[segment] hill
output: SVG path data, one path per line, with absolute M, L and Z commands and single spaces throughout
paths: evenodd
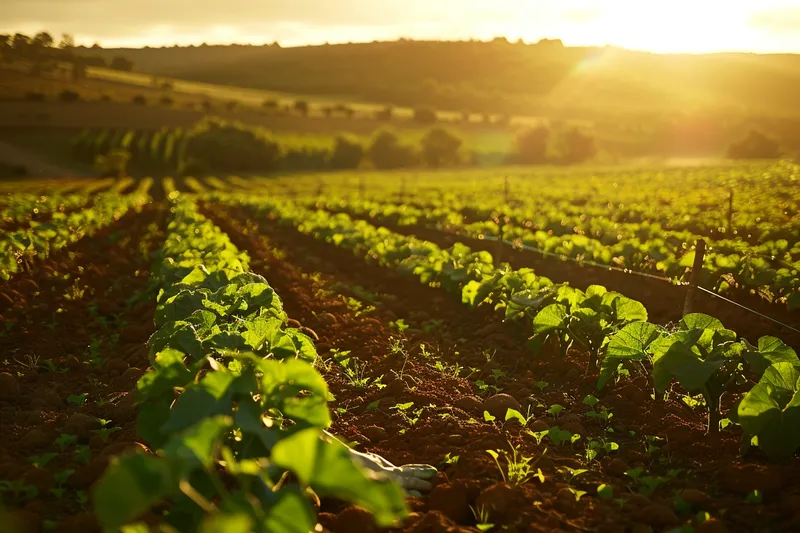
M 110 59 L 123 55 L 134 62 L 136 71 L 177 78 L 308 95 L 345 97 L 349 99 L 408 106 L 425 105 L 441 109 L 571 118 L 580 117 L 598 119 L 621 115 L 646 116 L 680 112 L 704 112 L 769 117 L 800 117 L 800 101 L 796 97 L 796 87 L 800 86 L 800 55 L 713 54 L 709 55 L 662 55 L 612 48 L 582 48 L 561 46 L 560 41 L 546 41 L 536 44 L 510 43 L 502 39 L 489 42 L 451 42 L 399 41 L 282 48 L 278 46 L 252 46 L 242 45 L 127 49 L 77 49 L 81 52 Z

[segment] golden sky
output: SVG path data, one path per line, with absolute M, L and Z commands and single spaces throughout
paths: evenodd
M 387 40 L 402 37 L 421 39 L 489 39 L 500 36 L 534 42 L 542 38 L 560 38 L 568 45 L 613 45 L 645 51 L 698 53 L 722 51 L 800 52 L 800 0 L 253 0 L 0 0 L 0 33 L 33 33 L 46 29 L 55 34 L 70 33 L 83 45 L 98 42 L 105 46 L 160 46 L 177 44 L 262 43 L 276 41 L 285 46 L 356 41 Z

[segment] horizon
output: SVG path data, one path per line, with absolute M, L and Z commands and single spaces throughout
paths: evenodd
M 58 40 L 63 32 L 73 36 L 77 44 L 89 47 L 96 43 L 105 48 L 131 48 L 215 45 L 262 45 L 277 42 L 283 47 L 295 47 L 409 39 L 417 41 L 489 41 L 498 37 L 531 44 L 543 39 L 559 39 L 568 47 L 610 47 L 660 54 L 757 53 L 800 53 L 800 6 L 792 0 L 764 0 L 757 5 L 747 0 L 661 1 L 644 4 L 636 0 L 543 0 L 535 2 L 531 0 L 440 0 L 434 5 L 425 0 L 405 0 L 402 6 L 388 0 L 340 0 L 336 5 L 312 0 L 296 0 L 289 5 L 273 0 L 230 0 L 210 3 L 199 10 L 191 0 L 174 0 L 165 5 L 159 0 L 104 0 L 104 6 L 113 5 L 113 16 L 97 8 L 95 0 L 6 0 L 0 8 L 0 32 L 33 34 L 48 30 Z

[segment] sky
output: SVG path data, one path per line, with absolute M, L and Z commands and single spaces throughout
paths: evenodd
M 56 36 L 69 32 L 79 44 L 91 45 L 96 42 L 105 47 L 125 47 L 242 43 L 262 44 L 277 41 L 283 46 L 396 39 L 402 37 L 420 39 L 490 39 L 500 36 L 534 42 L 542 38 L 561 38 L 567 46 L 608 45 L 661 53 L 700 53 L 729 51 L 800 53 L 800 0 L 0 0 L 0 33 L 34 33 L 45 30 Z

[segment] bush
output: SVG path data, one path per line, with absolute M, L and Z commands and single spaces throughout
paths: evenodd
M 367 152 L 368 158 L 377 169 L 393 169 L 411 166 L 415 163 L 415 153 L 413 147 L 401 144 L 396 134 L 390 131 L 385 130 L 378 133 L 373 140 Z
M 435 167 L 439 167 L 449 165 L 455 165 L 459 163 L 459 150 L 463 141 L 445 128 L 438 127 L 430 130 L 426 133 L 421 142 L 423 159 L 428 166 Z
M 376 111 L 374 115 L 376 120 L 385 121 L 391 121 L 393 117 L 393 107 L 388 106 L 383 109 Z
M 63 102 L 71 103 L 72 102 L 76 102 L 81 100 L 80 94 L 74 91 L 68 89 L 64 89 L 59 95 L 59 99 Z
M 336 138 L 335 146 L 329 157 L 329 166 L 334 169 L 355 169 L 359 167 L 364 156 L 364 147 L 355 139 L 348 136 L 341 135 Z
M 213 107 L 212 103 L 208 100 L 203 100 L 200 105 L 202 110 L 206 112 L 208 112 L 212 111 Z
M 270 99 L 272 100 L 267 100 L 263 102 L 262 106 L 266 109 L 273 110 L 277 110 L 279 107 L 279 103 L 275 100 Z
M 227 123 L 215 120 L 208 120 L 199 124 L 193 131 L 189 132 L 181 158 L 181 164 L 185 166 L 190 162 L 194 165 L 201 165 L 211 173 L 232 173 L 267 172 L 277 169 L 281 158 L 281 150 L 279 144 L 261 130 L 236 123 Z
M 307 101 L 301 100 L 297 100 L 294 104 L 294 110 L 298 113 L 304 116 L 307 116 L 309 112 L 309 105 Z
M 111 102 L 112 100 L 111 96 L 107 94 L 102 94 L 99 99 L 100 101 L 105 102 Z
M 516 136 L 516 161 L 525 164 L 540 164 L 545 162 L 547 157 L 548 142 L 550 137 L 550 130 L 543 126 L 535 128 L 529 128 L 522 131 Z
M 114 149 L 107 155 L 97 155 L 94 162 L 95 170 L 100 177 L 124 177 L 126 174 L 126 168 L 128 163 L 131 158 L 131 154 L 127 150 L 121 149 Z
M 414 110 L 413 117 L 414 121 L 424 124 L 432 124 L 436 123 L 438 118 L 436 112 L 429 108 L 418 108 Z
M 564 133 L 560 144 L 561 150 L 561 161 L 565 163 L 580 163 L 594 158 L 597 152 L 594 138 L 583 133 L 576 128 L 572 128 Z
M 32 101 L 41 102 L 46 100 L 46 96 L 44 93 L 36 92 L 27 92 L 24 98 L 28 101 Z
M 133 104 L 140 105 L 146 105 L 147 103 L 147 99 L 142 95 L 138 95 L 133 97 L 132 102 Z
M 771 137 L 757 130 L 751 130 L 746 137 L 737 142 L 733 143 L 728 149 L 727 156 L 732 159 L 775 159 L 782 156 L 779 143 Z
M 165 106 L 171 106 L 174 104 L 174 100 L 169 96 L 162 96 L 159 101 L 159 103 Z
M 233 100 L 226 103 L 225 108 L 229 111 L 234 111 L 238 108 L 239 104 L 237 100 Z
M 330 118 L 333 114 L 334 110 L 333 107 L 329 106 L 325 106 L 321 108 L 321 110 L 326 118 Z

